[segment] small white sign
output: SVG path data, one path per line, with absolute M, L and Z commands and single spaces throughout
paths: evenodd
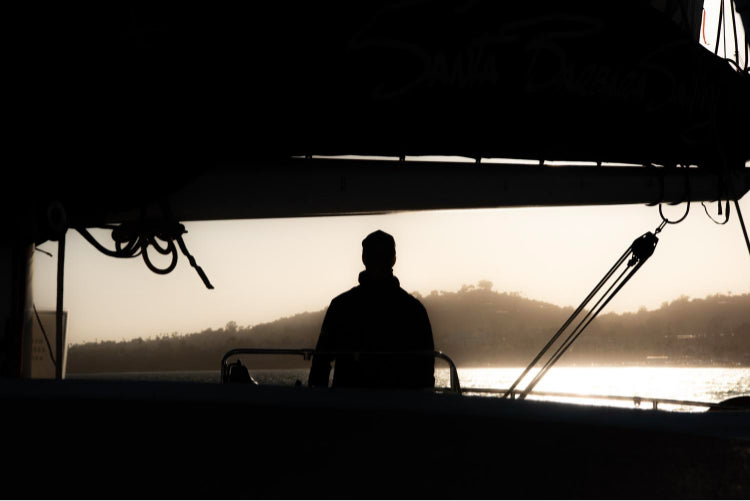
M 56 375 L 56 366 L 53 358 L 57 359 L 56 348 L 56 311 L 38 311 L 38 319 L 36 314 L 32 313 L 31 338 L 26 346 L 27 354 L 24 369 L 24 377 L 35 379 L 54 379 Z M 63 342 L 66 338 L 67 312 L 63 311 Z M 64 376 L 67 356 L 67 347 L 64 341 L 63 358 L 63 374 Z

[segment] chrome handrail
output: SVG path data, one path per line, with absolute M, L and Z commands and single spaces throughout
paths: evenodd
M 392 352 L 348 351 L 318 351 L 311 349 L 283 349 L 261 348 L 238 348 L 228 351 L 223 357 L 221 363 L 221 383 L 227 382 L 229 366 L 228 358 L 239 355 L 301 355 L 305 360 L 309 360 L 316 355 L 329 356 L 335 357 L 344 355 L 358 357 L 361 355 L 390 356 L 399 356 L 397 355 L 410 356 L 420 355 L 431 356 L 444 360 L 448 363 L 450 370 L 450 390 L 460 395 L 462 392 L 456 366 L 450 357 L 439 351 L 396 351 Z
M 315 355 L 334 356 L 348 355 L 357 357 L 361 354 L 382 356 L 397 355 L 430 355 L 444 360 L 448 363 L 450 370 L 450 391 L 459 394 L 474 394 L 479 393 L 503 395 L 509 393 L 509 399 L 515 399 L 517 394 L 521 394 L 523 390 L 510 391 L 506 389 L 473 387 L 461 387 L 456 366 L 450 357 L 439 351 L 385 352 L 320 351 L 309 349 L 236 348 L 229 351 L 223 356 L 221 364 L 221 382 L 225 383 L 228 378 L 229 365 L 228 361 L 231 357 L 244 354 L 253 355 L 300 355 L 306 360 L 311 360 Z M 612 395 L 585 394 L 562 392 L 540 391 L 532 391 L 529 396 L 543 397 L 574 398 L 594 400 L 608 400 L 633 402 L 634 406 L 640 407 L 641 403 L 650 402 L 653 409 L 657 411 L 659 404 L 678 405 L 696 407 L 716 408 L 719 404 L 715 402 L 710 402 L 653 397 Z M 733 406 L 724 406 L 724 410 L 735 410 Z M 742 407 L 737 407 L 736 410 L 748 410 Z
M 714 407 L 718 405 L 717 403 L 698 401 L 636 396 L 610 395 L 583 394 L 560 392 L 548 392 L 532 391 L 528 396 L 558 397 L 565 398 L 574 398 L 598 400 L 632 401 L 635 406 L 639 407 L 642 402 L 651 402 L 653 410 L 657 410 L 659 404 L 678 405 L 697 407 Z M 485 388 L 467 387 L 463 389 L 463 393 L 478 393 L 505 394 L 509 392 L 507 389 Z M 521 394 L 524 390 L 514 390 L 509 393 L 510 399 L 515 399 L 517 394 Z

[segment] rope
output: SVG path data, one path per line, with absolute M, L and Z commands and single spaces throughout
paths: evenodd
M 729 205 L 729 201 L 727 198 L 725 208 L 725 218 L 723 222 L 719 221 L 715 219 L 709 214 L 708 209 L 705 204 L 705 202 L 701 202 L 701 203 L 708 218 L 713 222 L 718 225 L 724 225 L 728 222 L 730 215 L 730 210 L 731 206 Z M 718 200 L 719 214 L 721 216 L 721 200 Z
M 599 308 L 589 319 L 576 334 L 574 330 L 575 335 L 571 334 L 572 339 L 566 344 L 558 348 L 559 354 L 549 361 L 547 366 L 540 371 L 519 397 L 523 399 L 530 393 L 539 381 L 547 372 L 562 356 L 578 338 L 581 334 L 616 295 L 634 275 L 638 271 L 645 261 L 641 261 L 634 267 L 626 277 L 608 297 L 605 293 L 606 300 Z M 626 268 L 617 280 L 619 281 L 628 269 Z
M 744 66 L 744 71 L 747 75 L 750 70 L 750 68 L 748 60 L 748 53 L 750 49 L 750 42 L 748 42 L 747 37 L 747 30 L 750 29 L 750 26 L 746 28 L 744 39 L 745 37 L 744 52 L 745 63 Z
M 709 218 L 717 224 L 726 224 L 729 218 L 729 197 L 733 200 L 745 241 L 748 252 L 750 255 L 750 238 L 748 235 L 748 231 L 744 221 L 738 200 L 738 196 L 733 183 L 728 179 L 728 167 L 725 162 L 723 175 L 727 177 L 727 179 L 724 183 L 728 190 L 728 195 L 726 209 L 726 220 L 722 223 L 717 223 L 709 214 Z
M 550 357 L 521 394 L 519 398 L 524 399 L 548 371 L 555 364 L 580 336 L 583 332 L 640 268 L 653 253 L 658 242 L 657 234 L 668 224 L 668 220 L 662 217 L 662 221 L 654 233 L 648 232 L 636 239 L 614 265 L 600 281 L 563 325 L 552 337 L 511 386 L 504 394 L 504 398 L 511 396 L 518 385 L 529 372 L 552 346 L 578 315 L 622 265 L 627 257 L 633 253 L 625 268 L 573 330 Z
M 176 267 L 178 259 L 178 247 L 187 258 L 190 264 L 196 271 L 206 287 L 210 290 L 214 288 L 203 270 L 196 262 L 195 258 L 190 254 L 182 237 L 187 232 L 183 224 L 167 221 L 148 221 L 142 220 L 136 223 L 131 222 L 118 225 L 108 225 L 103 228 L 112 230 L 112 238 L 115 244 L 115 250 L 108 249 L 100 243 L 84 228 L 75 228 L 81 235 L 98 250 L 108 256 L 118 258 L 130 258 L 141 256 L 149 270 L 157 274 L 165 275 L 173 271 Z M 162 255 L 171 255 L 170 263 L 164 268 L 160 268 L 153 264 L 148 252 L 150 246 Z M 160 245 L 159 241 L 166 242 L 165 246 Z
M 732 17 L 733 33 L 734 37 L 735 53 L 735 58 L 737 65 L 738 72 L 743 70 L 740 65 L 739 56 L 738 34 L 737 33 L 736 18 L 735 11 L 734 0 L 730 0 L 730 9 Z
M 193 256 L 189 253 L 183 240 L 182 236 L 178 236 L 177 241 L 180 248 L 182 252 L 187 258 L 190 264 L 196 271 L 208 289 L 214 289 L 213 285 L 210 283 L 208 278 L 201 267 L 197 264 Z
M 545 364 L 521 394 L 519 398 L 523 399 L 527 396 L 541 379 L 562 356 L 577 339 L 590 322 L 587 322 L 585 326 L 581 328 L 582 324 L 589 318 L 592 320 L 597 316 L 601 308 L 597 309 L 599 305 L 608 295 L 614 286 L 619 283 L 630 268 L 626 267 L 620 275 L 600 299 L 581 321 Z
M 724 0 L 721 0 L 719 17 L 718 24 L 715 48 L 714 53 L 718 56 L 718 48 L 722 30 L 722 26 L 724 6 Z
M 50 358 L 53 364 L 53 365 L 57 366 L 56 361 L 48 337 L 41 320 L 37 310 L 34 304 L 32 304 L 33 309 L 39 326 L 41 330 L 47 345 Z
M 56 370 L 56 379 L 60 381 L 63 377 L 63 356 L 64 350 L 63 327 L 63 304 L 64 282 L 64 271 L 65 253 L 66 237 L 64 231 L 59 238 L 58 245 L 57 282 L 56 320 L 56 344 L 57 360 L 61 362 L 55 364 Z
M 734 58 L 727 57 L 726 50 L 726 27 L 725 29 L 726 19 L 724 16 L 725 5 L 724 0 L 721 0 L 714 53 L 717 57 L 720 41 L 723 42 L 724 55 L 723 58 L 737 69 L 739 73 L 747 74 L 750 68 L 748 64 L 748 52 L 750 48 L 747 42 L 747 31 L 745 35 L 744 53 L 745 59 L 744 67 L 740 65 L 738 33 L 737 29 L 735 4 L 735 0 L 730 0 L 730 6 L 734 39 Z M 705 43 L 705 23 L 703 35 Z M 704 11 L 704 19 L 705 17 L 705 9 Z
M 36 319 L 44 337 L 48 350 L 51 361 L 56 367 L 56 360 L 47 334 L 36 307 L 32 302 L 32 307 L 34 311 Z M 51 253 L 36 246 L 35 245 L 35 250 L 44 254 L 50 257 L 54 257 Z
M 36 246 L 35 247 L 35 251 L 40 252 L 50 257 L 53 257 L 53 255 L 49 252 Z
M 739 204 L 735 197 L 734 203 L 736 208 L 743 233 L 748 251 L 750 255 L 750 237 L 748 237 L 748 232 L 743 219 Z
M 510 396 L 514 390 L 521 381 L 536 364 L 572 322 L 574 318 L 580 314 L 580 313 L 601 288 L 621 265 L 632 251 L 632 246 L 631 244 L 622 255 L 599 282 L 557 332 L 552 337 L 506 392 L 504 398 Z
M 583 323 L 592 316 L 596 316 L 595 312 L 601 303 L 610 293 L 615 286 L 619 283 L 630 268 L 628 265 L 612 284 L 597 302 L 594 306 L 584 317 L 568 337 L 552 356 L 548 364 L 551 366 L 554 362 L 550 363 L 551 361 L 559 358 L 567 349 L 566 345 L 572 344 L 578 336 L 576 333 L 583 330 L 579 331 Z M 545 370 L 544 366 L 541 370 Z

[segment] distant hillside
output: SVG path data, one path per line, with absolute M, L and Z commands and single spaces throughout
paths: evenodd
M 632 364 L 659 363 L 708 365 L 750 365 L 750 294 L 738 295 L 715 295 L 700 299 L 679 298 L 653 311 L 644 310 L 634 313 L 601 315 L 562 359 L 561 363 Z M 457 292 L 434 292 L 427 296 L 418 296 L 427 309 L 432 323 L 436 349 L 445 352 L 460 366 L 497 365 L 526 365 L 574 310 L 526 298 L 518 294 L 494 292 L 490 282 L 482 281 L 476 286 L 465 286 Z M 68 371 L 74 373 L 218 369 L 224 352 L 236 347 L 311 348 L 315 346 L 325 310 L 311 313 L 306 312 L 252 327 L 241 327 L 230 321 L 224 328 L 183 335 L 159 336 L 155 339 L 115 342 L 109 341 L 74 345 L 69 348 Z M 304 363 L 296 357 L 281 357 L 276 360 L 260 357 L 252 363 L 257 367 L 285 367 L 300 366 Z

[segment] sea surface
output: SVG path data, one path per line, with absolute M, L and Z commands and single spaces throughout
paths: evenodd
M 617 366 L 619 367 L 556 367 L 550 370 L 534 389 L 530 399 L 550 400 L 589 405 L 653 408 L 655 398 L 658 409 L 686 412 L 704 412 L 707 406 L 695 405 L 701 403 L 715 403 L 741 395 L 750 395 L 750 368 Z M 478 390 L 473 393 L 493 398 L 501 398 L 500 391 L 508 388 L 523 371 L 522 367 L 485 367 L 481 368 L 458 368 L 461 390 Z M 220 371 L 204 371 L 111 373 L 105 374 L 68 374 L 67 379 L 131 380 L 146 381 L 171 381 L 220 384 Z M 251 375 L 260 385 L 284 385 L 307 384 L 307 370 L 251 370 Z M 449 370 L 436 367 L 436 387 L 446 389 L 449 385 Z M 523 389 L 527 381 L 534 375 L 533 370 L 517 388 Z M 583 395 L 611 398 L 584 398 Z M 665 402 L 665 400 L 675 400 L 681 402 Z

